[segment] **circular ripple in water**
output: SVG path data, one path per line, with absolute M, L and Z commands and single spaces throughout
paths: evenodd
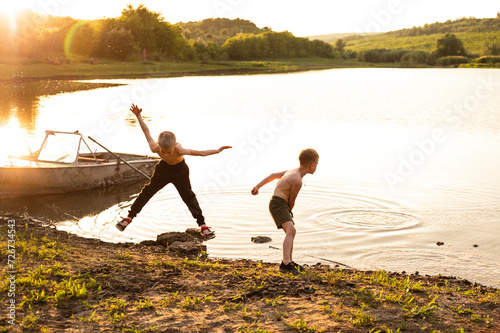
M 352 228 L 377 231 L 394 230 L 398 230 L 410 228 L 417 226 L 420 222 L 419 219 L 411 215 L 397 212 L 368 210 L 346 210 L 344 211 L 336 211 L 323 213 L 317 216 L 317 221 L 321 223 L 325 223 L 343 228 Z

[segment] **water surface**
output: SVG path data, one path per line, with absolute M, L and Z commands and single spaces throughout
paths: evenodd
M 330 260 L 361 269 L 382 269 L 412 273 L 453 275 L 498 287 L 500 282 L 500 173 L 500 75 L 498 70 L 436 69 L 344 69 L 277 75 L 172 78 L 164 79 L 97 81 L 124 85 L 115 87 L 40 97 L 28 118 L 13 106 L 7 113 L 2 105 L 1 136 L 17 137 L 10 149 L 27 149 L 22 134 L 27 134 L 30 147 L 42 138 L 44 130 L 80 131 L 95 138 L 114 151 L 148 154 L 148 145 L 129 107 L 133 101 L 144 109 L 144 117 L 155 137 L 162 130 L 172 130 L 185 148 L 210 149 L 232 144 L 233 149 L 211 157 L 185 157 L 191 172 L 191 180 L 209 225 L 216 230 L 217 238 L 207 243 L 211 257 L 246 258 L 280 262 L 283 232 L 275 228 L 267 209 L 274 183 L 262 188 L 258 196 L 251 196 L 250 189 L 269 173 L 297 167 L 300 149 L 314 147 L 321 156 L 317 172 L 306 176 L 294 210 L 297 233 L 294 249 L 294 261 L 309 264 Z M 2 211 L 26 210 L 57 222 L 59 228 L 85 236 L 116 242 L 155 239 L 157 234 L 167 231 L 180 231 L 197 226 L 173 186 L 167 186 L 152 199 L 123 234 L 113 227 L 120 215 L 124 217 L 140 189 L 139 186 L 98 194 L 79 194 L 2 202 Z M 268 244 L 252 244 L 249 238 L 259 235 L 269 235 L 274 241 Z M 7 149 L 0 152 L 6 162 Z

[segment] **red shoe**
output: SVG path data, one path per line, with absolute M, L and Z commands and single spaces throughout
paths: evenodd
M 209 240 L 215 238 L 215 232 L 214 232 L 207 226 L 202 226 L 200 231 L 203 236 L 205 240 Z M 206 230 L 209 232 L 204 232 Z
M 120 231 L 123 232 L 128 225 L 132 222 L 132 219 L 128 218 L 123 218 L 122 216 L 122 220 L 116 224 L 116 228 Z

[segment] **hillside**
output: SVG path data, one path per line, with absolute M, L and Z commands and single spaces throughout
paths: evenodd
M 478 19 L 473 17 L 467 18 L 462 18 L 455 20 L 449 20 L 443 23 L 438 22 L 431 24 L 426 24 L 422 27 L 414 27 L 410 29 L 404 29 L 387 33 L 387 35 L 398 37 L 427 35 L 451 33 L 457 34 L 458 33 L 483 33 L 496 32 L 500 31 L 500 11 L 495 18 Z
M 334 43 L 339 39 L 350 39 L 354 37 L 360 38 L 367 37 L 371 37 L 382 34 L 383 33 L 373 32 L 369 32 L 365 33 L 339 33 L 327 34 L 308 36 L 306 37 L 310 40 L 320 40 L 329 43 Z
M 478 19 L 474 18 L 463 18 L 452 21 L 452 19 L 442 23 L 438 22 L 418 27 L 389 32 L 374 36 L 365 37 L 351 36 L 344 39 L 347 48 L 353 51 L 363 51 L 371 49 L 397 49 L 414 50 L 430 52 L 433 51 L 436 45 L 436 41 L 448 33 L 452 33 L 463 42 L 468 53 L 479 55 L 484 53 L 483 47 L 492 44 L 500 44 L 500 14 L 495 18 Z
M 335 43 L 338 39 L 342 39 L 346 44 L 346 49 L 359 52 L 374 49 L 388 49 L 390 50 L 399 49 L 432 52 L 435 48 L 437 40 L 441 38 L 448 33 L 452 33 L 462 40 L 467 51 L 472 54 L 483 54 L 483 49 L 485 45 L 496 44 L 500 44 L 500 13 L 494 18 L 477 19 L 472 17 L 433 23 L 421 26 L 383 33 L 368 33 L 364 34 L 354 33 L 330 34 L 313 36 L 307 37 L 310 39 L 316 39 L 324 41 L 328 43 Z

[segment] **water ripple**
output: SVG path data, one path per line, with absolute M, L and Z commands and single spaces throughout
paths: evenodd
M 316 216 L 316 220 L 321 223 L 325 223 L 340 228 L 351 228 L 376 231 L 397 230 L 411 228 L 420 225 L 420 220 L 416 217 L 405 213 L 369 210 L 346 210 L 344 211 L 335 211 L 322 213 Z

